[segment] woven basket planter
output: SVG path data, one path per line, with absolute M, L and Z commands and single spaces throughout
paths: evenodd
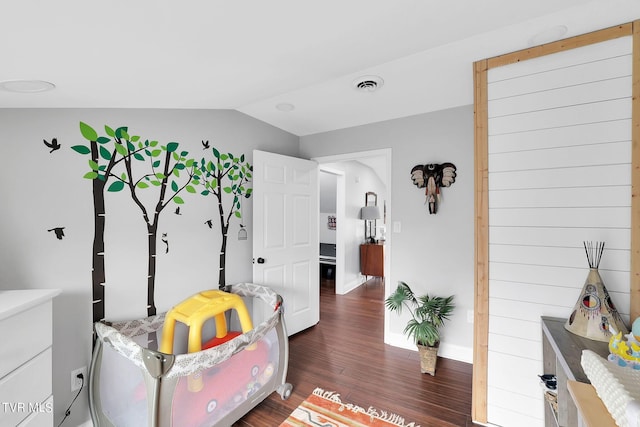
M 437 355 L 439 344 L 438 342 L 435 346 L 431 347 L 427 346 L 417 345 L 420 357 L 421 373 L 427 373 L 433 376 L 435 375 L 437 359 Z

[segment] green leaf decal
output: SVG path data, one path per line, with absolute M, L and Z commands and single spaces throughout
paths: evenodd
M 140 137 L 141 136 L 132 136 L 131 139 L 132 142 L 135 142 L 139 141 Z
M 100 146 L 99 150 L 101 157 L 108 161 L 109 160 L 111 160 L 112 156 L 109 150 L 107 150 L 104 146 Z
M 152 157 L 156 157 L 160 155 L 162 152 L 162 150 L 158 149 L 156 149 L 152 151 L 151 154 Z
M 115 134 L 114 136 L 120 139 L 125 138 L 126 138 L 127 132 L 128 127 L 120 127 L 115 130 Z
M 235 215 L 237 218 L 241 218 L 241 215 L 239 211 L 235 211 Z
M 104 128 L 107 135 L 113 138 L 114 136 L 115 138 L 115 133 L 113 129 L 110 127 L 106 125 L 105 124 Z
M 176 192 L 180 189 L 179 188 L 178 184 L 174 181 L 171 182 L 171 187 L 172 191 Z
M 188 193 L 196 193 L 196 189 L 191 185 L 187 185 L 185 188 Z
M 156 186 L 160 186 L 161 184 L 161 182 L 156 180 L 152 180 L 154 181 L 150 181 L 152 185 Z
M 129 151 L 135 151 L 136 147 L 135 146 L 132 142 L 127 141 L 127 147 Z
M 201 195 L 206 196 L 210 194 L 211 193 L 207 190 L 205 190 L 201 192 Z
M 154 161 L 152 165 L 154 168 L 158 168 L 159 167 L 161 163 L 160 160 L 156 160 L 158 161 Z
M 95 171 L 99 170 L 100 167 L 97 162 L 93 161 L 94 160 L 89 160 L 88 163 L 90 167 L 93 171 Z
M 89 147 L 82 145 L 75 145 L 77 146 L 73 146 L 70 148 L 77 152 L 84 155 L 89 154 L 91 151 Z
M 140 182 L 136 185 L 137 187 L 142 189 L 147 188 L 150 186 L 146 183 L 141 181 L 142 182 Z
M 124 182 L 120 181 L 115 181 L 108 187 L 107 191 L 112 192 L 117 192 L 121 191 L 124 187 Z
M 80 125 L 80 131 L 84 138 L 90 141 L 94 141 L 96 140 L 98 136 L 96 131 L 90 126 L 83 122 L 80 122 L 79 127 Z
M 184 204 L 184 200 L 178 196 L 175 196 L 174 199 L 173 199 L 176 204 Z
M 109 143 L 111 140 L 112 139 L 102 136 L 101 136 L 97 138 L 97 142 L 102 145 Z
M 126 148 L 122 144 L 116 143 L 115 146 L 116 151 L 121 155 L 125 158 L 128 154 L 128 152 Z
M 134 153 L 134 155 L 133 155 L 135 159 L 140 161 L 144 161 L 146 159 L 139 153 Z
M 98 177 L 98 173 L 94 171 L 93 171 L 86 173 L 83 177 L 83 178 L 93 180 L 97 178 Z
M 177 149 L 179 145 L 177 142 L 169 142 L 171 143 L 167 144 L 167 151 L 170 152 L 175 152 Z
M 232 192 L 232 191 L 231 187 L 224 187 L 223 190 L 228 194 Z
M 219 159 L 220 157 L 220 152 L 214 147 L 213 146 L 212 150 L 215 157 Z

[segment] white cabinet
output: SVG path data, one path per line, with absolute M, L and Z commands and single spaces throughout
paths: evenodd
M 11 290 L 9 291 L 0 291 L 0 339 L 2 343 L 0 347 L 0 426 L 53 426 L 52 371 L 52 298 L 59 294 L 60 290 Z

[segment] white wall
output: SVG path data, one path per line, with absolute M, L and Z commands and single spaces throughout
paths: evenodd
M 606 245 L 599 271 L 612 299 L 625 320 L 629 320 L 631 163 L 631 36 L 492 69 L 488 72 L 489 156 L 489 334 L 487 410 L 489 423 L 504 426 L 540 426 L 544 424 L 543 397 L 537 376 L 542 373 L 542 353 L 540 315 L 568 318 L 580 296 L 589 269 L 582 241 L 605 241 Z
M 53 347 L 53 381 L 55 426 L 59 424 L 74 395 L 70 390 L 70 371 L 82 366 L 89 366 L 92 340 L 91 279 L 93 226 L 91 181 L 81 178 L 89 170 L 87 158 L 72 151 L 70 146 L 85 143 L 79 131 L 79 122 L 84 121 L 99 130 L 106 124 L 113 127 L 129 126 L 130 132 L 165 144 L 173 140 L 194 156 L 204 156 L 201 140 L 209 140 L 212 147 L 237 155 L 244 154 L 251 163 L 253 148 L 288 155 L 298 155 L 298 137 L 234 111 L 170 110 L 0 109 L 1 142 L 4 160 L 0 173 L 0 193 L 2 197 L 2 211 L 0 225 L 0 289 L 60 288 L 64 292 L 54 300 Z M 160 242 L 156 280 L 156 303 L 160 312 L 193 293 L 217 286 L 220 231 L 216 225 L 210 230 L 203 222 L 214 216 L 215 208 L 211 200 L 186 197 L 181 216 L 173 214 L 173 208 L 163 212 L 159 229 L 168 232 L 171 251 L 165 254 Z M 107 275 L 107 318 L 144 317 L 146 300 L 140 296 L 146 289 L 146 272 L 145 225 L 129 196 L 107 195 L 106 261 Z M 227 284 L 252 279 L 251 251 L 252 245 L 251 218 L 252 204 L 249 198 L 243 208 L 249 240 L 237 241 L 239 221 L 232 221 L 227 260 Z M 78 425 L 89 419 L 86 389 L 75 403 L 65 425 Z M 63 147 L 51 154 L 42 139 L 50 141 L 55 136 Z M 65 238 L 58 240 L 48 229 L 64 225 Z
M 385 148 L 392 148 L 391 199 L 386 201 L 394 217 L 388 218 L 390 233 L 395 221 L 401 224 L 401 232 L 393 235 L 390 251 L 392 273 L 386 280 L 387 293 L 401 280 L 406 281 L 419 293 L 431 293 L 439 295 L 455 294 L 457 307 L 452 319 L 443 331 L 442 356 L 471 362 L 473 339 L 472 324 L 467 322 L 467 310 L 473 310 L 474 268 L 474 201 L 473 178 L 474 163 L 473 136 L 473 107 L 467 106 L 303 137 L 300 144 L 301 155 L 312 158 Z M 410 178 L 410 170 L 417 164 L 451 162 L 458 167 L 458 180 L 449 188 L 443 189 L 443 201 L 438 214 L 430 215 L 424 203 L 424 189 L 415 188 Z M 385 323 L 385 342 L 416 349 L 402 334 L 407 318 L 387 315 Z

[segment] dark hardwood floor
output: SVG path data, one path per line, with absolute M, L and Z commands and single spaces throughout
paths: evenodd
M 289 338 L 290 354 L 287 381 L 293 385 L 293 392 L 289 400 L 282 400 L 278 394 L 274 393 L 235 424 L 234 427 L 277 427 L 317 387 L 340 393 L 342 401 L 355 404 L 365 408 L 373 407 L 403 416 L 407 423 L 414 422 L 418 425 L 440 427 L 471 426 L 471 399 L 472 365 L 448 359 L 439 358 L 435 376 L 420 373 L 418 353 L 383 344 L 384 285 L 380 279 L 373 279 L 345 296 L 335 295 L 332 282 L 324 280 L 321 286 L 320 309 L 320 322 L 315 326 Z

